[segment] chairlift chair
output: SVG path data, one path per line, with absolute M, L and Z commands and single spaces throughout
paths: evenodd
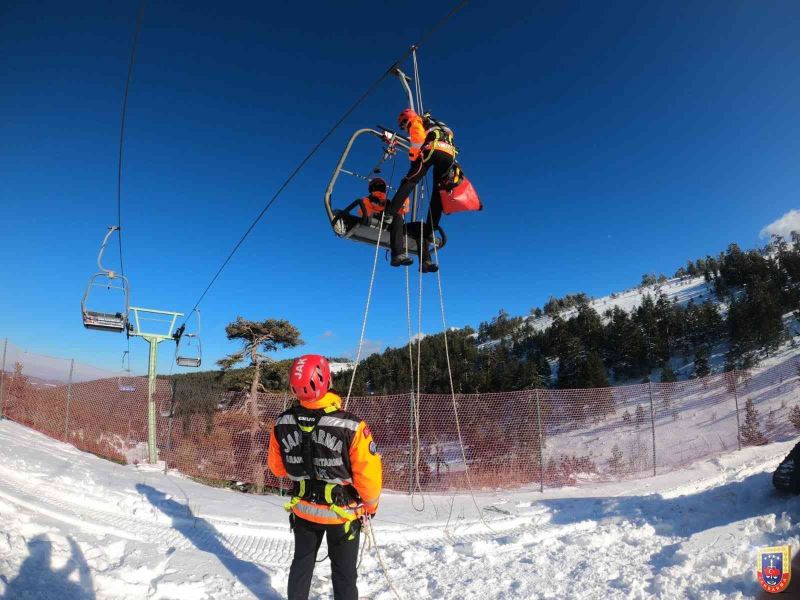
M 199 309 L 194 309 L 197 316 L 197 328 L 195 332 L 189 333 L 185 333 L 185 323 L 174 332 L 173 336 L 176 342 L 176 346 L 175 361 L 178 366 L 193 368 L 197 368 L 201 366 L 202 358 L 202 352 L 200 334 L 200 313 Z
M 345 162 L 357 138 L 367 135 L 378 139 L 385 145 L 383 149 L 385 159 L 388 152 L 393 154 L 396 146 L 409 151 L 410 143 L 406 139 L 394 132 L 384 129 L 380 130 L 364 128 L 356 131 L 351 137 L 341 156 L 326 190 L 324 199 L 326 211 L 333 230 L 338 237 L 368 244 L 375 246 L 378 242 L 380 246 L 390 250 L 390 230 L 392 217 L 388 212 L 384 215 L 382 229 L 380 216 L 373 216 L 365 223 L 362 217 L 352 214 L 348 210 L 334 209 L 332 203 L 333 190 L 340 174 L 352 175 L 363 179 L 367 178 L 345 168 Z M 407 234 L 408 253 L 420 255 L 417 243 L 419 223 L 410 223 L 406 226 Z M 429 243 L 434 244 L 440 250 L 446 243 L 446 236 L 442 227 L 437 227 L 432 237 L 429 232 L 426 237 Z M 361 210 L 362 214 L 368 214 L 363 204 Z M 349 205 L 353 208 L 358 202 Z
M 173 418 L 174 414 L 175 405 L 174 396 L 170 398 L 169 402 L 163 401 L 161 403 L 159 412 L 161 417 L 166 418 Z
M 121 332 L 128 330 L 128 317 L 130 290 L 127 278 L 122 275 L 104 267 L 102 263 L 102 257 L 109 238 L 119 227 L 111 226 L 103 240 L 98 256 L 97 261 L 99 272 L 91 276 L 81 303 L 82 318 L 85 328 L 100 331 Z M 121 310 L 117 312 L 110 312 L 89 309 L 89 297 L 94 287 L 102 287 L 108 290 L 118 290 L 122 297 L 122 303 Z
M 383 216 L 383 228 L 380 227 L 381 219 L 373 216 L 365 224 L 360 216 L 350 214 L 348 210 L 337 210 L 332 207 L 332 195 L 334 187 L 340 174 L 354 175 L 363 179 L 369 179 L 343 167 L 356 139 L 364 135 L 378 138 L 383 145 L 383 159 L 379 165 L 390 157 L 394 158 L 398 147 L 408 152 L 412 146 L 407 138 L 380 126 L 378 130 L 369 128 L 359 129 L 353 134 L 343 152 L 327 187 L 324 200 L 327 214 L 334 232 L 339 237 L 373 245 L 379 243 L 381 247 L 390 249 L 390 230 L 392 217 L 388 213 Z M 419 234 L 419 223 L 413 221 L 417 220 L 416 207 L 414 205 L 411 216 L 412 223 L 407 224 L 406 229 L 407 236 L 406 240 L 408 253 L 420 255 L 417 241 Z M 410 86 L 412 79 L 396 66 L 392 70 L 392 74 L 396 76 L 404 89 L 409 107 L 415 109 L 414 99 Z M 438 226 L 434 232 L 427 232 L 426 239 L 439 250 L 445 246 L 447 240 L 444 230 Z M 361 206 L 362 214 L 367 214 L 365 207 Z

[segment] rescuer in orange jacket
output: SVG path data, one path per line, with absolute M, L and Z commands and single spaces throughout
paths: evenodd
M 288 600 L 307 600 L 318 550 L 323 536 L 327 535 L 328 552 L 332 565 L 332 581 L 335 600 L 357 600 L 357 563 L 361 520 L 373 516 L 377 510 L 382 484 L 382 463 L 370 430 L 365 422 L 351 413 L 341 410 L 341 398 L 330 390 L 330 368 L 326 359 L 318 355 L 304 355 L 293 362 L 289 376 L 291 389 L 300 402 L 276 418 L 269 445 L 268 465 L 275 477 L 287 477 L 294 482 L 293 498 L 285 507 L 291 511 L 290 520 L 295 539 L 295 549 L 288 582 Z
M 433 193 L 440 188 L 456 159 L 457 150 L 453 143 L 453 132 L 444 124 L 434 119 L 428 114 L 420 116 L 411 108 L 402 111 L 398 118 L 398 125 L 408 133 L 411 144 L 409 155 L 412 164 L 407 174 L 402 181 L 389 206 L 389 210 L 393 217 L 391 229 L 391 240 L 392 266 L 406 266 L 412 264 L 412 258 L 405 252 L 403 236 L 403 221 L 398 215 L 401 207 L 413 189 L 424 177 L 431 166 L 433 167 L 433 188 L 430 192 L 430 206 L 423 232 L 416 232 L 417 241 L 420 248 L 420 269 L 424 272 L 435 272 L 439 268 L 431 259 L 427 239 L 433 236 L 434 229 L 438 226 L 442 213 L 442 204 L 438 193 Z
M 357 199 L 345 208 L 343 211 L 349 213 L 353 208 L 358 207 L 358 214 L 362 219 L 362 223 L 365 225 L 369 224 L 370 218 L 374 215 L 383 212 L 387 204 L 387 184 L 381 177 L 375 177 L 369 181 L 368 188 L 368 195 L 364 197 Z M 409 202 L 407 198 L 399 213 L 405 216 L 409 211 Z

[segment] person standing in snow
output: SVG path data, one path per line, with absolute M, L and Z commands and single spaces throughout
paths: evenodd
M 382 486 L 382 463 L 370 430 L 362 419 L 341 409 L 342 401 L 330 388 L 330 368 L 326 359 L 318 355 L 304 355 L 294 361 L 289 374 L 290 387 L 300 403 L 277 416 L 269 444 L 268 465 L 275 477 L 287 477 L 293 481 L 293 498 L 284 506 L 290 513 L 290 525 L 294 533 L 295 548 L 288 581 L 288 600 L 308 600 L 316 558 L 323 536 L 327 536 L 328 553 L 332 564 L 332 581 L 335 600 L 358 600 L 357 565 L 361 522 L 372 517 L 377 510 Z

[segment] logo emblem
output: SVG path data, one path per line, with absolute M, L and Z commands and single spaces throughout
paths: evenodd
M 757 566 L 757 577 L 759 582 L 763 589 L 770 593 L 779 593 L 784 591 L 789 585 L 791 578 L 791 546 L 779 546 L 762 548 L 758 551 Z

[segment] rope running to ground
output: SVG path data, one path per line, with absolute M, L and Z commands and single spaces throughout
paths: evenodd
M 419 41 L 406 51 L 368 87 L 364 93 L 358 97 L 309 152 L 289 175 L 259 213 L 238 241 L 216 272 L 196 302 L 192 309 L 196 309 L 200 304 L 245 240 L 283 192 L 320 148 L 342 124 L 364 101 L 402 61 L 406 60 L 413 51 L 423 44 L 448 21 L 467 4 L 469 0 L 461 0 L 453 9 L 423 34 Z
M 357 369 L 360 362 L 369 310 L 376 272 L 381 239 L 387 206 L 381 213 L 381 219 L 377 237 L 371 277 L 363 319 L 361 333 L 358 347 L 356 360 L 351 377 L 347 396 L 344 405 L 344 409 L 346 410 L 352 393 Z M 394 177 L 396 162 L 393 160 L 389 183 L 392 184 Z
M 437 278 L 445 348 L 446 361 L 450 386 L 453 412 L 461 454 L 465 469 L 465 474 L 471 498 L 481 521 L 486 528 L 493 533 L 497 532 L 490 527 L 483 516 L 483 512 L 478 503 L 476 498 L 471 480 L 469 465 L 467 459 L 458 410 L 458 405 L 455 393 L 449 349 L 447 331 L 447 324 L 443 296 L 443 289 L 441 277 L 441 267 L 437 272 Z M 438 250 L 434 243 L 434 250 L 437 264 L 439 263 Z
M 421 384 L 421 352 L 422 330 L 423 290 L 422 264 L 423 254 L 422 248 L 425 243 L 423 213 L 423 208 L 425 204 L 425 177 L 418 185 L 419 211 L 415 214 L 420 214 L 418 246 L 419 255 L 418 308 L 417 355 L 416 392 L 412 402 L 413 410 L 415 448 L 410 449 L 414 458 L 413 473 L 414 481 L 411 496 L 412 507 L 419 512 L 425 511 L 425 499 L 422 489 L 420 478 L 421 439 L 419 431 Z M 423 112 L 419 72 L 416 54 L 416 48 L 412 48 L 413 67 L 417 108 L 419 112 Z M 418 492 L 422 502 L 421 506 L 417 508 L 415 499 Z
M 374 531 L 371 524 L 368 519 L 366 526 L 367 534 L 371 544 L 375 551 L 375 554 L 383 573 L 389 587 L 397 600 L 402 600 L 402 597 L 393 583 L 389 574 L 389 570 L 384 562 L 375 538 Z
M 380 232 L 382 232 L 386 209 L 381 212 L 381 217 L 379 229 L 379 234 L 376 241 L 372 269 L 368 291 L 365 309 L 363 317 L 360 337 L 356 359 L 351 376 L 347 395 L 344 404 L 344 410 L 346 410 L 351 396 L 358 366 L 360 362 L 365 334 L 369 311 L 377 268 L 381 237 Z

